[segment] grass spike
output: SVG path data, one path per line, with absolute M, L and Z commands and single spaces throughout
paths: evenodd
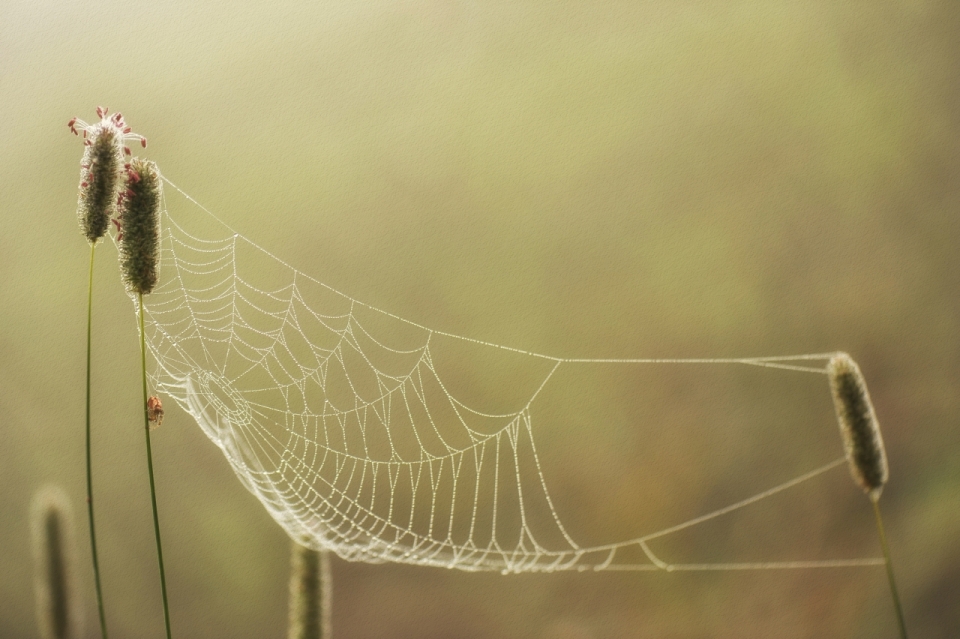
M 901 638 L 907 639 L 907 631 L 879 505 L 879 498 L 889 477 L 889 473 L 885 449 L 875 413 L 864 378 L 856 362 L 847 353 L 839 353 L 828 362 L 827 371 L 841 433 L 847 458 L 853 478 L 868 496 L 871 501 L 885 562 L 886 571 Z
M 31 506 L 31 529 L 36 572 L 35 577 L 35 587 L 38 623 L 42 639 L 77 639 L 81 637 L 80 610 L 75 583 L 73 526 L 72 511 L 66 494 L 58 487 L 48 486 L 36 491 Z

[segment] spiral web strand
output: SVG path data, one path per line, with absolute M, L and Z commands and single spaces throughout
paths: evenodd
M 549 356 L 436 331 L 362 303 L 298 271 L 233 230 L 164 177 L 165 182 L 230 232 L 214 241 L 191 236 L 163 207 L 160 283 L 146 302 L 146 339 L 156 364 L 151 383 L 181 406 L 223 452 L 239 478 L 290 536 L 310 548 L 331 550 L 344 559 L 511 572 L 574 570 L 731 570 L 881 565 L 882 558 L 764 563 L 669 564 L 654 554 L 647 543 L 746 506 L 842 465 L 843 457 L 735 504 L 642 537 L 600 546 L 580 546 L 567 532 L 552 502 L 535 444 L 533 408 L 539 394 L 559 368 L 580 364 L 702 363 L 751 365 L 824 375 L 822 363 L 833 354 L 737 359 L 574 359 Z M 540 361 L 545 373 L 522 405 L 501 414 L 481 410 L 451 393 L 434 357 L 439 339 L 455 340 Z M 646 561 L 627 563 L 632 550 Z

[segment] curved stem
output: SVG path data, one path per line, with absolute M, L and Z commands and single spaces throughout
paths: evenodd
M 169 610 L 164 567 L 155 485 L 152 457 L 149 417 L 147 406 L 148 400 L 146 374 L 146 356 L 144 322 L 143 294 L 138 292 L 138 311 L 139 319 L 143 404 L 147 457 L 153 517 L 159 568 L 166 634 L 167 639 L 171 639 L 171 632 Z
M 907 639 L 907 630 L 901 604 L 896 585 L 890 555 L 877 498 L 871 497 L 874 512 L 883 552 L 885 560 L 886 570 L 900 630 L 900 635 L 902 639 Z
M 92 557 L 100 626 L 103 639 L 108 638 L 102 592 L 95 529 L 91 450 L 91 363 L 92 319 L 92 302 L 94 262 L 96 244 L 91 242 L 88 289 L 87 331 L 86 376 L 86 405 L 85 409 L 86 433 L 86 480 L 88 515 Z

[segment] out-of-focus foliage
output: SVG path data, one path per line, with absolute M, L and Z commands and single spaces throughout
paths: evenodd
M 737 356 L 849 350 L 869 382 L 889 455 L 890 479 L 882 500 L 909 624 L 919 637 L 950 637 L 960 629 L 960 511 L 956 510 L 960 447 L 960 10 L 953 0 L 860 2 L 466 2 L 448 1 L 144 3 L 5 0 L 0 11 L 0 274 L 0 637 L 35 637 L 27 513 L 31 493 L 42 483 L 60 483 L 82 509 L 85 285 L 88 251 L 74 221 L 81 146 L 64 125 L 74 114 L 90 119 L 97 104 L 122 110 L 163 172 L 245 234 L 308 273 L 377 306 L 443 330 L 561 356 Z M 670 525 L 757 492 L 842 454 L 825 379 L 753 370 L 664 367 L 581 369 L 548 392 L 537 422 L 547 478 L 565 524 L 587 542 L 617 541 Z M 505 576 L 335 562 L 334 628 L 341 637 L 893 637 L 893 614 L 881 569 L 699 574 L 624 573 Z M 183 413 L 171 406 L 153 440 L 174 632 L 177 637 L 283 637 L 288 540 L 234 477 L 219 452 Z M 142 443 L 135 320 L 109 244 L 97 253 L 93 405 L 99 542 L 109 623 L 115 636 L 160 637 L 162 624 Z M 665 540 L 655 549 L 675 562 L 878 556 L 867 500 L 841 469 L 735 515 Z M 462 392 L 488 393 L 493 368 L 459 372 Z M 91 569 L 83 559 L 80 577 L 89 619 L 94 612 Z

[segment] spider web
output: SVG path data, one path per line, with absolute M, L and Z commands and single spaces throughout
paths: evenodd
M 881 565 L 882 558 L 752 563 L 670 564 L 655 556 L 647 543 L 764 499 L 844 464 L 842 457 L 746 499 L 688 521 L 632 539 L 603 545 L 581 546 L 569 534 L 551 498 L 535 442 L 534 408 L 538 397 L 560 368 L 588 364 L 704 363 L 760 366 L 821 375 L 830 353 L 767 358 L 674 360 L 561 358 L 498 345 L 428 328 L 358 301 L 293 268 L 235 231 L 164 177 L 165 182 L 227 230 L 215 239 L 194 237 L 163 208 L 160 283 L 145 300 L 147 345 L 156 362 L 151 383 L 181 406 L 223 452 L 239 479 L 292 538 L 309 547 L 331 550 L 344 559 L 508 572 L 575 570 L 731 570 Z M 545 372 L 520 403 L 503 412 L 491 412 L 448 391 L 450 372 L 436 364 L 444 340 L 458 341 L 499 353 L 538 361 Z

